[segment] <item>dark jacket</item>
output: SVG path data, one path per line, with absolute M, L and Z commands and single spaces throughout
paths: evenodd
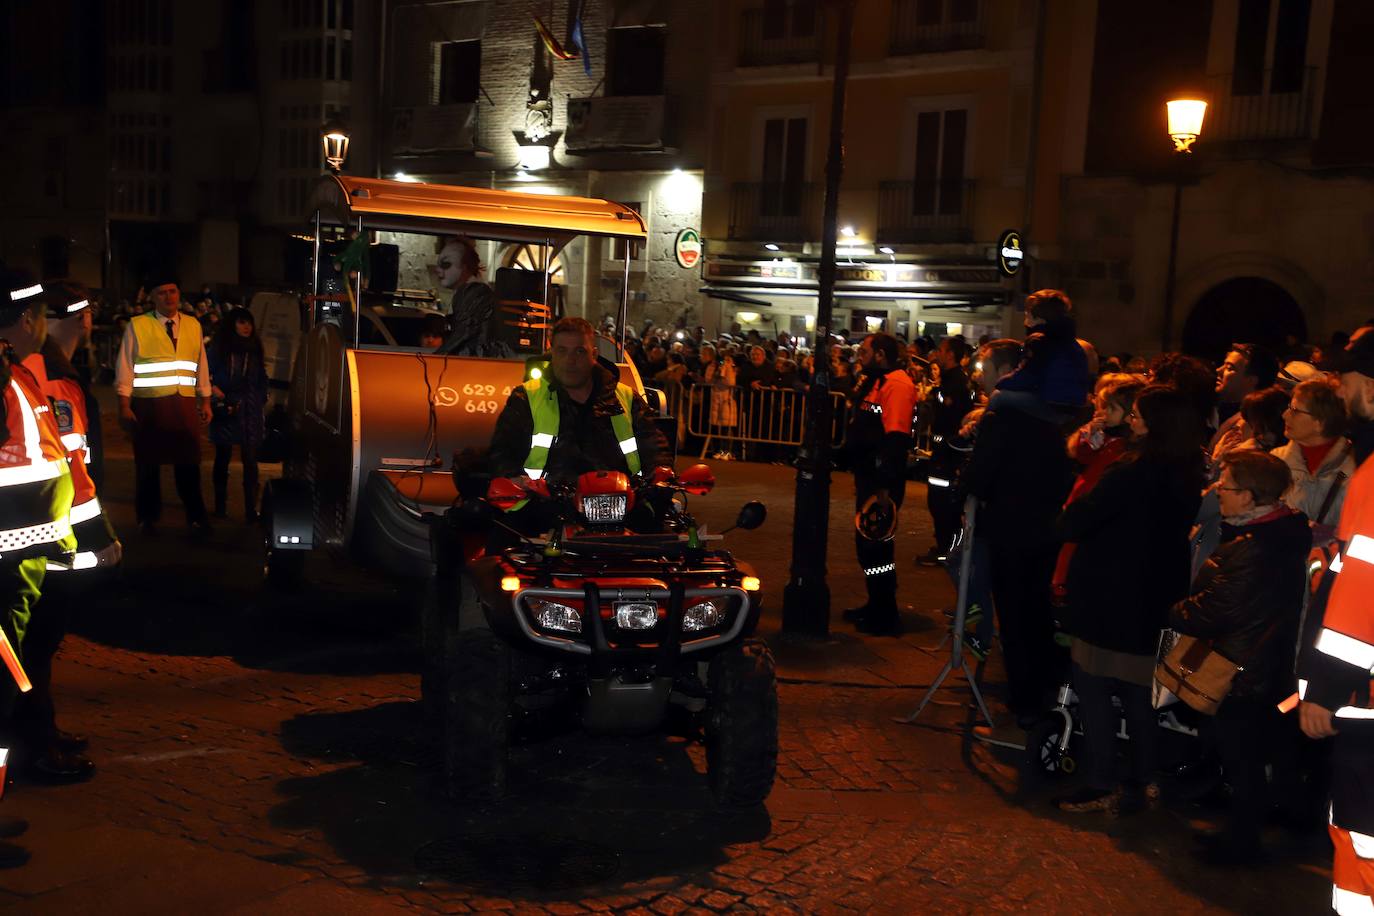
M 950 444 L 956 439 L 964 418 L 973 408 L 972 392 L 966 375 L 962 369 L 957 367 L 941 372 L 940 385 L 928 395 L 923 408 L 929 411 L 932 438 L 931 451 L 931 470 L 949 477 L 965 457 L 965 453 L 951 449 Z
M 977 537 L 1022 544 L 1031 547 L 1058 549 L 1055 522 L 1075 478 L 1060 426 L 1014 408 L 988 409 L 980 423 L 976 443 L 959 479 L 961 493 L 975 495 L 981 503 L 976 520 Z
M 594 470 L 630 470 L 611 424 L 611 417 L 624 412 L 615 392 L 616 378 L 609 370 L 599 364 L 595 369 L 595 388 L 585 404 L 574 402 L 549 374 L 545 376 L 558 395 L 560 428 L 545 465 L 545 475 L 556 482 L 571 483 L 582 473 Z M 493 475 L 510 477 L 522 475 L 530 451 L 533 421 L 526 390 L 516 386 L 498 418 L 491 445 L 490 462 Z M 632 403 L 631 420 L 637 442 L 641 471 L 646 472 L 667 459 L 667 443 L 649 416 L 643 398 L 636 397 Z
M 1094 488 L 1064 508 L 1058 530 L 1065 540 L 1078 544 L 1069 567 L 1067 580 L 1069 605 L 1063 623 L 1074 636 L 1099 647 L 1137 655 L 1154 655 L 1171 604 L 1188 594 L 1190 570 L 1188 534 L 1199 507 L 1202 478 L 1201 463 L 1180 464 L 1137 453 L 1124 458 L 1107 470 Z
M 221 337 L 215 337 L 206 348 L 208 368 L 212 384 L 225 393 L 224 402 L 216 407 L 209 431 L 210 441 L 217 445 L 247 444 L 251 449 L 261 445 L 265 435 L 265 408 L 268 397 L 268 383 L 262 350 L 256 347 L 229 347 Z
M 1264 696 L 1280 699 L 1293 691 L 1292 662 L 1306 580 L 1304 566 L 1312 539 L 1305 515 L 1287 510 L 1277 517 L 1239 526 L 1222 523 L 1220 544 L 1202 567 L 1190 595 L 1173 605 L 1169 623 L 1181 633 L 1215 640 L 1215 647 L 1221 654 L 1245 667 L 1233 682 L 1231 696 Z
M 1076 409 L 1084 404 L 1091 388 L 1087 356 L 1077 341 L 1074 321 L 1070 317 L 1041 324 L 1026 340 L 1023 361 L 1016 371 L 998 383 L 998 390 L 1035 394 L 1049 404 Z

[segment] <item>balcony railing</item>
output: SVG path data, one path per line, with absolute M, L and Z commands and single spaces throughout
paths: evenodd
M 817 205 L 820 199 L 818 185 L 802 182 L 772 182 L 768 183 L 737 183 L 732 187 L 729 237 L 733 240 L 782 241 L 790 242 L 803 241 L 818 237 L 818 216 Z
M 984 43 L 983 0 L 893 0 L 889 50 L 893 55 L 904 55 L 964 50 L 982 47 Z
M 971 179 L 957 181 L 885 182 L 880 185 L 877 239 L 881 242 L 924 243 L 950 243 L 971 241 L 973 236 L 973 205 L 974 183 Z
M 416 155 L 453 152 L 473 152 L 477 147 L 479 106 L 475 103 L 456 103 L 392 108 L 390 147 L 393 155 Z
M 612 96 L 568 99 L 566 146 L 570 153 L 609 151 L 655 151 L 664 149 L 665 97 L 661 96 Z
M 1314 133 L 1314 68 L 1305 67 L 1219 74 L 1208 78 L 1211 100 L 1203 127 L 1203 141 L 1258 141 L 1311 139 Z
M 746 67 L 816 62 L 819 58 L 821 32 L 816 3 L 795 2 L 771 8 L 746 10 L 742 13 L 739 55 L 739 66 Z

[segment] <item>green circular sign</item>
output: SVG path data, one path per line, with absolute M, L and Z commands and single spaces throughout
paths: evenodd
M 997 243 L 997 262 L 999 270 L 1004 276 L 1011 277 L 1016 275 L 1022 267 L 1025 256 L 1022 239 L 1018 231 L 1009 229 L 1003 232 L 1000 236 Z
M 694 228 L 684 228 L 676 236 L 674 251 L 676 260 L 680 267 L 687 269 L 695 268 L 700 261 L 703 247 L 699 233 Z

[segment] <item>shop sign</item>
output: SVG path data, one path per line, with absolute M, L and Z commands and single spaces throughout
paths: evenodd
M 687 269 L 695 268 L 700 261 L 702 250 L 702 244 L 698 231 L 692 228 L 684 228 L 677 234 L 674 249 L 676 260 L 680 267 Z
M 1018 231 L 1009 229 L 1002 233 L 997 242 L 997 263 L 999 271 L 1003 276 L 1012 277 L 1018 273 L 1022 266 L 1025 255 L 1021 237 Z

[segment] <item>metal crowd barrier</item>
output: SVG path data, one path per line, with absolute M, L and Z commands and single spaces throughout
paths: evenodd
M 807 393 L 790 389 L 765 388 L 757 389 L 726 386 L 697 385 L 685 390 L 684 404 L 687 434 L 704 440 L 702 456 L 706 455 L 713 439 L 751 444 L 797 447 L 804 441 Z M 849 422 L 849 404 L 842 393 L 831 392 L 833 406 L 832 443 L 835 448 L 843 445 Z

